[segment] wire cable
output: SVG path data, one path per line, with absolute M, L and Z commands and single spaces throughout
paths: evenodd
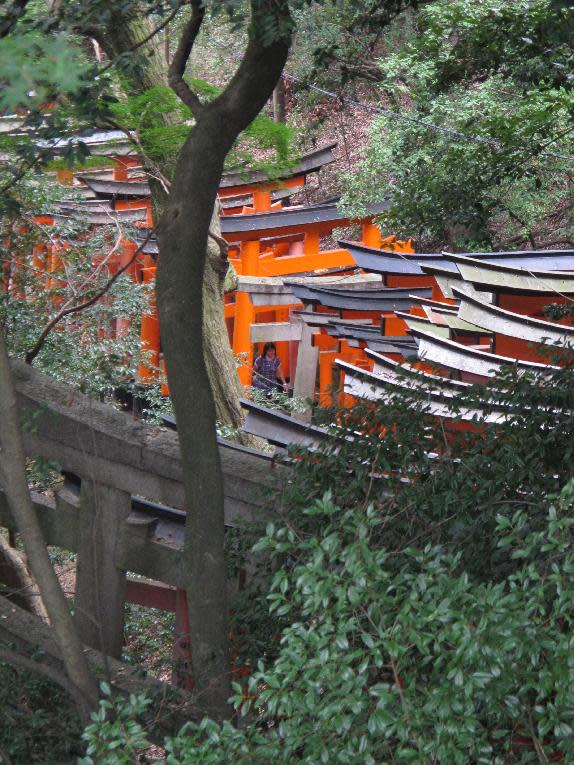
M 489 145 L 496 149 L 500 149 L 504 146 L 498 141 L 481 136 L 471 135 L 452 128 L 443 127 L 408 115 L 379 106 L 358 101 L 333 92 L 312 83 L 307 83 L 303 80 L 293 75 L 284 72 L 282 76 L 289 81 L 300 83 L 304 89 L 312 90 L 337 100 L 341 103 L 360 108 L 395 119 L 417 125 L 433 131 L 452 136 L 459 140 Z M 574 156 L 550 152 L 542 152 L 536 156 L 556 158 L 574 162 Z

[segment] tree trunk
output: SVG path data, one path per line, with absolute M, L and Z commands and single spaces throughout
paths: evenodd
M 199 124 L 193 130 L 181 152 L 166 211 L 160 223 L 159 238 L 161 256 L 158 260 L 157 287 L 160 328 L 171 395 L 176 415 L 184 476 L 187 515 L 184 554 L 189 575 L 188 600 L 194 677 L 200 701 L 207 714 L 216 719 L 228 717 L 227 701 L 231 691 L 228 661 L 228 639 L 223 494 L 223 481 L 215 431 L 215 406 L 203 350 L 203 294 L 205 253 L 215 197 L 228 148 L 225 144 L 216 154 L 212 148 L 218 132 Z M 211 283 L 219 280 L 212 274 Z
M 223 310 L 223 279 L 220 249 L 211 238 L 207 245 L 204 296 L 204 352 L 207 369 L 214 396 L 217 422 L 238 431 L 243 423 L 243 415 L 239 401 L 243 391 L 237 376 L 235 360 L 229 340 Z M 147 89 L 158 86 L 167 87 L 165 53 L 158 37 L 139 48 L 141 55 L 136 73 L 132 76 L 124 75 L 122 81 L 127 95 L 141 95 Z M 113 58 L 132 49 L 153 30 L 153 25 L 147 17 L 135 19 L 116 14 L 113 21 L 99 41 L 109 58 Z M 151 181 L 153 207 L 158 218 L 165 207 L 165 191 Z M 220 235 L 219 219 L 215 207 L 211 228 L 214 233 Z M 169 178 L 170 170 L 158 163 L 160 170 Z M 239 435 L 240 440 L 247 441 L 243 436 Z
M 285 87 L 284 80 L 282 76 L 277 83 L 273 92 L 273 107 L 274 121 L 278 123 L 286 123 L 286 110 Z
M 31 570 L 39 586 L 41 596 L 48 613 L 70 680 L 78 689 L 85 700 L 84 717 L 88 710 L 96 708 L 98 701 L 98 691 L 96 682 L 89 668 L 83 649 L 74 628 L 66 599 L 62 591 L 48 555 L 46 545 L 32 503 L 27 483 L 25 464 L 25 455 L 18 417 L 16 398 L 3 333 L 0 329 L 0 479 L 13 518 L 21 535 Z
M 159 34 L 142 44 L 151 33 L 155 26 L 150 17 L 141 12 L 141 16 L 135 16 L 131 7 L 132 14 L 127 17 L 123 11 L 116 10 L 111 17 L 110 21 L 102 35 L 98 37 L 98 41 L 108 58 L 113 59 L 134 50 L 138 45 L 137 53 L 136 66 L 123 73 L 120 83 L 128 95 L 140 95 L 150 88 L 161 86 L 167 86 L 167 68 L 163 46 Z
M 243 416 L 239 401 L 242 394 L 242 387 L 239 381 L 234 355 L 231 350 L 223 309 L 224 283 L 228 268 L 227 260 L 223 259 L 218 243 L 209 236 L 203 283 L 203 317 L 204 351 L 206 364 L 214 399 L 217 422 L 237 429 L 242 424 Z M 215 206 L 209 230 L 217 236 L 221 235 L 218 205 Z M 252 442 L 242 434 L 238 434 L 239 439 L 246 444 Z
M 48 616 L 39 594 L 39 589 L 37 584 L 30 575 L 23 560 L 16 550 L 9 546 L 5 539 L 0 534 L 0 592 L 3 585 L 7 588 L 8 592 L 4 594 L 13 602 L 47 622 Z

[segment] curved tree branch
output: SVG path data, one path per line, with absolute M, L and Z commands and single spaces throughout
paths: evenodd
M 84 697 L 75 684 L 70 681 L 68 677 L 56 668 L 45 663 L 36 661 L 7 647 L 0 646 L 0 660 L 4 661 L 15 666 L 19 666 L 29 671 L 42 674 L 64 689 L 70 696 L 77 705 L 83 720 L 89 720 L 91 709 L 87 704 Z
M 73 624 L 67 601 L 63 593 L 49 557 L 44 537 L 31 498 L 27 482 L 25 453 L 18 415 L 18 408 L 9 359 L 4 340 L 4 333 L 0 330 L 0 417 L 0 484 L 5 492 L 11 514 L 21 535 L 32 573 L 38 585 L 42 599 L 47 610 L 68 677 L 82 695 L 86 707 L 96 709 L 98 701 L 98 686 L 89 666 L 84 650 Z
M 181 101 L 189 107 L 196 118 L 202 113 L 205 107 L 183 78 L 186 66 L 196 39 L 201 27 L 205 14 L 205 8 L 201 0 L 191 0 L 192 13 L 181 35 L 178 46 L 168 70 L 168 83 L 172 90 L 177 94 Z
M 227 128 L 232 135 L 232 142 L 255 119 L 271 95 L 284 67 L 291 42 L 293 24 L 287 0 L 251 0 L 251 18 L 249 42 L 239 66 L 224 92 L 210 104 L 214 111 L 220 111 L 221 130 Z M 265 31 L 268 23 L 262 23 L 272 17 L 276 30 L 276 37 L 271 41 L 265 40 Z

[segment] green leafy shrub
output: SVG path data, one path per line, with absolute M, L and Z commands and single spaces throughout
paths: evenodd
M 440 0 L 422 6 L 416 15 L 411 34 L 379 61 L 382 109 L 386 114 L 374 120 L 370 143 L 359 171 L 345 177 L 348 204 L 355 212 L 388 193 L 394 201 L 383 222 L 400 237 L 417 237 L 419 249 L 444 245 L 476 250 L 547 246 L 551 243 L 568 245 L 573 238 L 570 176 L 574 153 L 572 135 L 573 91 L 568 73 L 572 63 L 571 37 L 574 21 L 571 10 L 551 0 L 502 1 Z
M 384 406 L 359 406 L 348 412 L 330 413 L 334 438 L 316 450 L 294 450 L 289 457 L 292 470 L 280 503 L 275 497 L 276 522 L 270 523 L 254 551 L 272 570 L 269 588 L 235 624 L 243 642 L 257 646 L 258 662 L 246 647 L 242 659 L 252 667 L 247 686 L 235 684 L 233 702 L 240 715 L 240 724 L 191 723 L 165 743 L 170 765 L 246 763 L 366 763 L 492 765 L 544 762 L 574 757 L 574 658 L 573 623 L 574 588 L 572 443 L 573 371 L 567 367 L 544 381 L 508 372 L 492 385 L 469 391 L 459 406 L 508 409 L 506 421 L 486 429 L 477 417 L 471 428 L 459 430 L 431 415 L 426 391 L 390 395 Z
M 0 728 L 0 761 L 4 754 L 16 765 L 71 765 L 82 752 L 80 740 L 81 734 L 81 722 L 69 697 L 56 685 L 40 675 L 0 661 L 0 706 L 2 717 Z
M 428 544 L 423 550 L 407 547 L 398 553 L 381 546 L 381 517 L 372 506 L 343 511 L 326 496 L 312 505 L 305 513 L 321 523 L 322 531 L 303 540 L 288 529 L 271 527 L 259 546 L 274 553 L 304 555 L 304 562 L 275 574 L 269 599 L 272 611 L 289 616 L 294 622 L 283 631 L 278 657 L 266 668 L 261 662 L 248 685 L 259 709 L 243 728 L 208 721 L 188 725 L 166 744 L 169 765 L 241 763 L 402 763 L 473 763 L 542 762 L 561 752 L 568 762 L 574 751 L 572 722 L 574 695 L 572 624 L 574 554 L 572 544 L 574 484 L 570 482 L 550 504 L 542 531 L 527 533 L 527 516 L 519 511 L 512 519 L 500 517 L 496 531 L 498 543 L 518 562 L 514 571 L 500 583 L 476 582 L 460 571 L 460 559 Z M 129 762 L 105 758 L 107 749 L 131 753 L 142 732 L 135 722 L 129 729 L 104 721 L 105 701 L 97 721 L 84 734 L 92 753 L 100 751 L 102 758 L 82 762 Z M 236 685 L 235 706 L 250 716 L 252 703 Z M 122 708 L 118 721 L 137 711 L 131 703 Z
M 290 615 L 294 623 L 283 631 L 278 658 L 268 667 L 260 665 L 249 686 L 259 708 L 257 717 L 244 731 L 210 722 L 189 726 L 167 745 L 172 764 L 245 762 L 360 763 L 495 763 L 540 761 L 537 746 L 548 757 L 559 751 L 570 757 L 574 752 L 572 724 L 573 685 L 571 632 L 574 591 L 570 583 L 573 569 L 571 506 L 574 486 L 570 483 L 548 513 L 543 531 L 524 535 L 528 519 L 518 512 L 511 521 L 502 517 L 497 528 L 498 541 L 520 564 L 502 583 L 477 583 L 459 571 L 460 559 L 428 544 L 423 550 L 408 547 L 398 553 L 380 546 L 382 519 L 372 506 L 342 511 L 326 496 L 306 511 L 322 523 L 321 533 L 302 541 L 283 528 L 269 530 L 260 547 L 283 554 L 291 549 L 299 556 L 304 548 L 306 560 L 291 570 L 276 573 L 270 595 L 271 610 Z M 250 706 L 239 689 L 234 702 L 249 714 Z
M 92 723 L 86 729 L 82 737 L 87 743 L 87 755 L 77 761 L 77 765 L 132 765 L 141 750 L 150 747 L 141 726 L 134 718 L 144 713 L 151 702 L 142 695 L 131 694 L 128 698 L 120 701 L 114 698 L 108 683 L 101 683 L 101 690 L 105 697 L 100 703 L 98 711 L 92 714 Z

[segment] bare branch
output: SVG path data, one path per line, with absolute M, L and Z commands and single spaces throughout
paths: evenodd
M 155 233 L 156 229 L 154 227 L 149 233 L 130 258 L 108 281 L 96 294 L 89 299 L 78 305 L 61 310 L 46 324 L 33 348 L 26 353 L 25 358 L 26 364 L 31 364 L 42 348 L 47 337 L 54 327 L 65 317 L 81 311 L 93 305 L 106 294 L 117 280 L 131 265 L 137 256 L 141 253 L 143 248 Z
M 158 164 L 152 160 L 146 152 L 137 131 L 135 131 L 130 137 L 130 138 L 137 148 L 140 155 L 144 163 L 145 174 L 149 177 L 153 178 L 159 182 L 162 187 L 165 194 L 168 195 L 171 185 L 171 183 L 161 170 Z M 130 131 L 124 131 L 127 135 Z M 122 130 L 124 128 L 118 128 Z
M 23 179 L 32 168 L 41 162 L 41 157 L 37 156 L 34 160 L 25 162 L 18 171 L 14 173 L 10 181 L 9 181 L 0 188 L 0 195 L 4 194 L 12 188 L 17 185 L 18 182 Z
M 539 248 L 542 249 L 546 249 L 558 245 L 567 245 L 570 247 L 574 247 L 574 240 L 567 238 L 561 238 L 559 239 L 552 240 L 545 242 L 541 242 Z
M 49 621 L 47 612 L 37 591 L 37 586 L 30 574 L 23 559 L 15 549 L 0 535 L 0 579 L 7 590 L 9 597 L 18 605 L 34 614 L 47 623 Z
M 542 744 L 540 740 L 536 734 L 535 726 L 532 718 L 532 714 L 530 708 L 527 710 L 528 716 L 528 726 L 532 742 L 537 755 L 538 759 L 540 763 L 548 763 L 549 761 Z
M 383 78 L 383 73 L 379 66 L 370 61 L 361 61 L 357 64 L 349 63 L 342 61 L 340 64 L 341 71 L 350 75 L 372 82 L 379 83 Z
M 191 0 L 192 13 L 181 35 L 177 49 L 168 70 L 168 84 L 184 104 L 190 108 L 196 118 L 201 114 L 205 107 L 183 78 L 185 71 L 193 46 L 201 27 L 205 14 L 205 10 L 202 0 Z

